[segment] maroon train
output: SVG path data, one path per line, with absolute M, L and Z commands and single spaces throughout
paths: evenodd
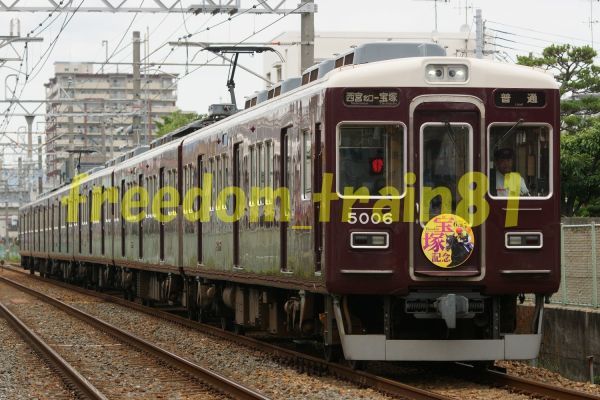
M 55 190 L 19 210 L 22 265 L 32 271 L 102 288 L 121 288 L 130 298 L 185 307 L 194 319 L 220 318 L 224 326 L 316 339 L 323 343 L 328 357 L 341 348 L 347 360 L 484 360 L 536 358 L 540 346 L 543 297 L 557 291 L 560 279 L 559 180 L 559 91 L 552 77 L 528 68 L 473 59 L 445 57 L 442 49 L 434 45 L 374 45 L 364 45 L 338 59 L 314 66 L 300 79 L 286 81 L 248 101 L 246 109 L 205 127 L 191 126 L 163 138 L 146 151 L 139 150 L 112 162 L 75 183 Z M 536 310 L 532 327 L 516 334 L 516 303 L 520 294 L 535 294 Z M 79 210 L 77 221 L 69 222 L 68 207 Z M 251 196 L 257 193 L 275 189 L 278 197 Z M 398 58 L 380 56 L 399 47 Z M 245 196 L 231 194 L 230 186 L 239 187 Z M 125 210 L 140 218 L 125 218 Z M 238 211 L 242 217 L 228 219 Z

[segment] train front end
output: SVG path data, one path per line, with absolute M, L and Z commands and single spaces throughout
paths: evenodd
M 525 67 L 462 58 L 424 57 L 388 61 L 344 68 L 331 76 L 326 92 L 325 161 L 321 183 L 320 209 L 330 209 L 329 221 L 323 221 L 327 289 L 332 295 L 328 306 L 325 343 L 332 346 L 340 342 L 347 360 L 428 360 L 432 361 L 534 359 L 539 351 L 544 298 L 557 291 L 560 279 L 559 88 L 552 77 Z M 517 302 L 527 295 L 536 301 L 530 325 L 517 324 Z

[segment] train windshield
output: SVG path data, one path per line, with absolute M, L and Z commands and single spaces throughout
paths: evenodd
M 489 170 L 488 174 L 490 195 L 494 197 L 546 197 L 551 193 L 550 179 L 550 130 L 547 125 L 535 124 L 520 124 L 511 131 L 512 124 L 493 124 L 489 131 Z
M 422 189 L 421 193 L 423 201 L 423 222 L 427 222 L 430 218 L 442 213 L 454 213 L 461 197 L 458 191 L 458 182 L 464 174 L 470 171 L 470 155 L 471 125 L 463 123 L 430 123 L 423 125 L 422 130 L 421 169 Z
M 352 191 L 351 196 L 361 197 L 365 196 L 400 195 L 404 190 L 403 186 L 404 166 L 404 129 L 402 125 L 396 124 L 344 124 L 339 128 L 338 145 L 338 158 L 337 185 L 338 193 L 343 194 Z M 388 190 L 380 191 L 387 187 L 394 187 L 398 192 L 393 194 Z

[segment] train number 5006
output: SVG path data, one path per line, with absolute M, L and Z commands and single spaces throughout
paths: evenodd
M 369 223 L 378 224 L 382 223 L 386 224 L 390 224 L 393 222 L 393 218 L 392 213 L 383 213 L 383 214 L 375 212 L 370 215 L 366 212 L 357 213 L 355 212 L 349 212 L 347 216 L 347 222 L 350 224 L 365 224 Z

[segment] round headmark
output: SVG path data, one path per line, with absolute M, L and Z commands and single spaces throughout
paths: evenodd
M 473 232 L 467 221 L 457 215 L 451 214 L 441 214 L 434 217 L 428 222 L 423 230 L 421 238 L 421 247 L 426 257 L 435 265 L 442 268 L 453 268 L 462 264 L 469 258 L 473 251 L 475 244 Z

